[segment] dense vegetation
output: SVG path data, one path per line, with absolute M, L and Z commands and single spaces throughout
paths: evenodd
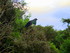
M 32 26 L 34 27 L 30 26 L 31 27 L 27 28 L 24 27 L 29 20 L 30 15 L 25 15 L 25 10 L 20 10 L 20 8 L 14 8 L 14 6 L 12 4 L 11 0 L 0 0 L 0 53 L 70 53 L 70 28 L 69 23 L 70 25 L 70 19 L 62 19 L 63 23 L 68 23 L 68 28 L 67 28 L 64 30 L 58 30 L 60 31 L 54 30 L 52 26 L 46 26 L 44 27 L 39 25 L 37 26 Z M 24 19 L 22 19 L 22 15 L 24 15 Z M 24 1 L 23 3 L 23 7 L 25 5 Z

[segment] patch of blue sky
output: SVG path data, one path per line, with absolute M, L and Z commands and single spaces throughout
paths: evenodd
M 62 18 L 70 18 L 70 7 L 64 7 L 66 8 L 62 8 L 56 9 L 52 11 L 47 13 L 48 12 L 40 13 L 41 14 L 32 13 L 32 15 L 30 19 L 38 18 L 36 19 L 38 19 L 37 24 L 38 25 L 46 26 L 49 25 L 55 26 L 53 28 L 57 30 L 62 30 L 66 28 L 67 28 L 66 24 L 63 24 L 62 22 Z
M 61 8 L 56 10 L 51 14 L 53 17 L 62 18 L 70 18 L 70 5 L 69 7 Z

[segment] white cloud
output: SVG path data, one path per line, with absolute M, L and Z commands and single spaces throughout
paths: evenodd
M 24 0 L 29 4 L 27 5 L 31 8 L 30 9 L 29 8 L 30 12 L 38 12 L 36 13 L 41 12 L 39 13 L 44 12 L 46 11 L 47 12 L 53 10 L 55 10 L 57 8 L 61 8 L 66 6 L 70 6 L 70 0 Z
M 62 10 L 61 9 L 66 8 L 67 6 L 70 6 L 70 0 L 25 0 L 28 3 L 28 5 L 31 8 L 29 9 L 32 14 L 31 18 L 30 18 L 31 20 L 35 18 L 37 18 L 39 20 L 37 21 L 37 25 L 42 25 L 42 26 L 53 25 L 55 29 L 61 30 L 60 29 L 65 29 L 66 28 L 66 25 L 63 25 L 63 23 L 61 22 L 61 18 L 62 18 L 61 16 L 63 15 L 64 16 L 65 15 L 65 16 L 68 16 L 68 15 L 63 14 L 61 15 L 61 12 Z M 57 15 L 53 15 L 53 13 L 52 12 L 56 11 L 56 9 L 58 9 L 57 11 L 60 11 L 60 12 L 56 12 L 58 14 L 58 16 Z M 68 12 L 67 11 L 65 13 L 67 12 L 68 14 L 69 10 L 68 10 Z M 63 10 L 63 12 L 66 10 Z M 59 9 L 60 9 L 60 10 Z M 61 11 L 60 10 L 61 10 Z M 52 14 L 51 14 L 52 13 Z M 60 16 L 59 15 L 60 15 Z M 59 16 L 59 17 L 58 17 Z

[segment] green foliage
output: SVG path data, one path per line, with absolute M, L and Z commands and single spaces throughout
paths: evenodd
M 25 19 L 22 18 L 22 15 L 24 15 L 24 11 L 19 11 L 21 10 L 17 9 L 16 10 L 15 20 L 13 24 L 14 28 L 14 29 L 19 30 L 19 31 L 24 28 L 25 24 L 29 21 L 29 17 L 25 17 Z
M 59 31 L 58 30 L 57 35 L 55 38 L 56 42 L 57 40 L 56 46 L 58 43 L 58 45 L 62 44 L 62 43 L 64 40 L 64 36 L 63 31 Z
M 62 18 L 63 23 L 67 23 L 68 24 L 67 26 L 69 29 L 70 19 L 70 18 L 66 19 Z
M 29 29 L 25 31 L 22 36 L 23 38 L 23 42 L 25 42 L 25 47 L 22 48 L 24 48 L 23 51 L 23 52 L 28 53 L 50 53 L 50 48 L 47 41 L 46 40 L 44 33 L 43 31 L 42 33 L 42 29 L 37 26 L 36 27 L 32 27 L 28 28 Z M 41 30 L 38 30 L 39 29 Z M 24 45 L 24 44 L 23 43 L 23 45 Z
M 53 40 L 54 39 L 56 35 L 56 31 L 54 30 L 52 26 L 47 26 L 45 27 L 44 28 L 45 35 L 48 41 L 49 40 Z
M 70 53 L 70 26 L 68 26 L 68 28 L 64 30 L 58 31 L 54 30 L 52 26 L 47 26 L 43 27 L 39 25 L 31 27 L 33 26 L 28 27 L 30 28 L 26 28 L 24 27 L 29 20 L 29 17 L 31 17 L 30 13 L 29 15 L 24 14 L 26 13 L 25 10 L 21 10 L 18 8 L 14 8 L 12 4 L 11 0 L 4 0 L 6 1 L 0 0 L 0 53 Z M 64 19 L 63 23 L 64 22 L 65 22 L 69 24 L 70 20 L 69 22 L 69 19 Z M 26 3 L 24 2 L 22 3 L 23 7 Z M 21 17 L 24 16 L 24 19 Z
M 62 53 L 70 53 L 70 39 L 68 39 L 64 41 L 64 43 L 60 46 L 61 52 Z
M 63 23 L 67 23 L 70 24 L 70 19 L 66 19 L 62 18 Z
M 58 49 L 60 49 L 60 45 L 64 43 L 64 40 L 69 39 L 70 35 L 69 36 L 70 33 L 70 32 L 69 32 L 66 30 L 59 30 L 61 31 L 57 31 L 57 34 L 53 42 L 54 42 L 54 43 Z
M 59 53 L 61 52 L 57 49 L 59 48 L 55 48 L 57 47 L 52 43 L 48 43 L 50 44 L 51 53 Z
M 7 23 L 11 24 L 12 22 L 12 20 L 16 19 L 14 18 L 15 14 L 15 10 L 12 5 L 11 0 L 4 0 L 6 1 L 0 0 L 0 22 L 4 24 L 8 24 Z
M 12 25 L 11 25 L 15 19 L 14 16 L 15 18 L 15 10 L 12 5 L 11 0 L 3 0 L 5 1 L 1 0 L 0 1 L 0 53 L 8 53 L 12 51 L 12 46 L 13 48 L 12 44 L 13 44 L 12 40 L 13 42 L 11 34 L 12 30 Z
M 11 35 L 16 38 L 19 38 L 20 36 L 20 32 L 16 32 L 18 31 L 14 32 L 13 31 Z
M 25 53 L 50 53 L 50 51 L 47 43 L 43 41 L 34 41 L 30 43 L 29 44 L 29 45 L 27 49 L 27 52 Z M 31 50 L 31 48 L 32 48 L 32 49 Z

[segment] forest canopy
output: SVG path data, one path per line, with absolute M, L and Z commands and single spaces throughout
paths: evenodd
M 70 19 L 64 19 L 63 17 L 62 21 L 63 23 L 67 23 L 68 24 L 67 27 L 69 27 L 63 30 L 58 30 L 58 31 L 54 29 L 53 30 L 53 26 L 46 26 L 44 27 L 40 25 L 29 26 L 28 28 L 25 28 L 25 26 L 30 20 L 29 21 L 30 15 L 31 14 L 27 15 L 26 16 L 27 9 L 26 9 L 23 7 L 27 4 L 23 1 L 22 3 L 14 3 L 10 1 L 12 0 L 0 0 L 0 53 L 70 53 Z M 24 14 L 24 20 L 22 17 Z M 20 5 L 22 6 L 17 6 Z

